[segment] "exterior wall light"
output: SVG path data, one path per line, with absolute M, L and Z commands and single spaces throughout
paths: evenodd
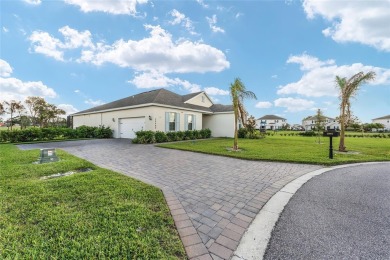
M 149 120 L 152 120 L 152 116 L 149 115 Z

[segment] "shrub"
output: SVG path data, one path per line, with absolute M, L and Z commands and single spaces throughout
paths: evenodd
M 307 131 L 305 132 L 300 132 L 299 135 L 304 136 L 316 136 L 317 134 L 313 131 Z
M 176 140 L 179 141 L 183 140 L 184 136 L 184 132 L 180 131 L 177 131 L 176 134 Z
M 184 132 L 184 140 L 189 140 L 193 139 L 193 132 L 194 131 L 188 130 Z
M 247 133 L 247 129 L 245 128 L 241 128 L 239 129 L 237 135 L 238 133 L 238 138 L 246 138 Z
M 145 131 L 144 130 L 136 132 L 137 139 L 138 143 L 145 144 L 149 144 L 154 143 L 156 142 L 155 135 L 153 131 Z
M 164 132 L 158 131 L 156 132 L 155 133 L 155 139 L 157 143 L 167 142 L 168 141 L 168 137 L 167 136 Z
M 200 134 L 202 138 L 210 138 L 211 136 L 211 130 L 207 128 L 205 129 L 200 130 Z M 390 137 L 390 134 L 389 135 Z

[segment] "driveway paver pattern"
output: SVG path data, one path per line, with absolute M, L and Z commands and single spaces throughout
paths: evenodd
M 47 148 L 60 148 L 72 154 L 92 162 L 98 166 L 114 170 L 158 187 L 163 191 L 167 202 L 189 259 L 230 259 L 238 245 L 242 236 L 256 215 L 268 200 L 287 183 L 306 173 L 319 169 L 321 166 L 286 163 L 241 160 L 232 158 L 160 148 L 150 145 L 134 145 L 127 139 L 111 139 L 107 140 L 93 140 L 25 145 L 20 145 L 20 149 Z

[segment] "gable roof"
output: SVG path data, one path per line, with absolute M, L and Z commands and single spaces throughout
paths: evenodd
M 390 119 L 390 115 L 386 115 L 388 116 L 385 116 L 377 118 L 371 119 L 374 120 L 386 119 Z
M 305 118 L 301 121 L 306 121 L 317 120 L 317 116 L 310 116 Z M 323 116 L 323 118 L 333 120 L 335 120 L 335 118 L 327 117 L 328 116 Z
M 134 106 L 139 106 L 149 104 L 157 104 L 177 107 L 198 110 L 211 113 L 220 111 L 215 111 L 211 108 L 204 107 L 190 104 L 184 102 L 189 99 L 201 93 L 201 92 L 184 95 L 183 96 L 162 88 L 160 89 L 154 90 L 141 93 L 121 99 L 108 103 L 95 107 L 78 112 L 72 115 L 86 114 L 93 113 L 110 110 L 118 110 L 124 108 L 130 108 Z M 226 108 L 229 111 L 233 111 L 233 109 L 229 110 Z
M 264 116 L 257 119 L 258 120 L 285 120 L 287 119 L 274 115 L 266 115 Z

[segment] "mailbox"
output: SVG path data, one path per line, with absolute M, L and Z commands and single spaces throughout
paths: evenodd
M 332 131 L 324 131 L 323 134 L 323 136 L 332 137 L 338 137 L 340 134 L 340 132 Z
M 333 159 L 333 148 L 332 137 L 336 137 L 340 136 L 340 132 L 338 132 L 334 130 L 323 131 L 323 136 L 328 137 L 329 137 L 330 142 L 329 149 L 329 159 Z
M 59 161 L 58 157 L 57 157 L 55 149 L 51 148 L 49 149 L 40 149 L 40 154 L 39 163 L 42 163 L 55 162 Z

